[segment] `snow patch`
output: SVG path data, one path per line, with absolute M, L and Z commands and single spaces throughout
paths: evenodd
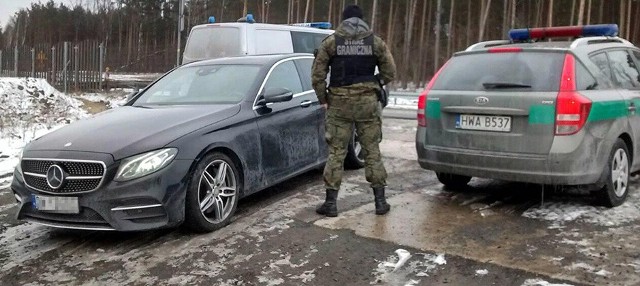
M 405 284 L 403 285 L 406 286 L 411 286 L 418 285 L 420 282 L 420 280 L 411 280 Z
M 524 286 L 574 286 L 570 284 L 562 284 L 550 283 L 544 280 L 540 279 L 528 279 L 521 285 Z
M 604 269 L 601 269 L 596 271 L 596 268 L 592 266 L 582 262 L 578 263 L 574 263 L 570 266 L 564 268 L 566 268 L 572 270 L 576 270 L 580 269 L 585 270 L 596 275 L 606 277 L 612 274 L 612 273 Z
M 444 254 L 440 254 L 432 261 L 435 263 L 439 265 L 445 265 L 446 263 L 446 261 L 444 257 Z
M 394 252 L 397 254 L 399 258 L 397 262 L 393 263 L 389 262 L 385 262 L 384 265 L 386 267 L 390 267 L 394 268 L 393 271 L 396 271 L 403 266 L 408 260 L 411 256 L 411 255 L 407 250 L 401 249 L 399 249 Z
M 622 205 L 615 208 L 598 207 L 584 204 L 577 202 L 554 202 L 546 203 L 541 207 L 534 207 L 527 210 L 521 215 L 527 218 L 543 220 L 552 222 L 551 228 L 563 228 L 567 222 L 579 222 L 592 224 L 600 226 L 618 226 L 628 224 L 637 221 L 640 216 L 640 206 L 629 201 L 636 201 L 630 197 L 639 196 L 632 191 L 627 202 Z
M 389 285 L 415 285 L 420 281 L 419 277 L 426 277 L 435 270 L 438 266 L 447 264 L 444 254 L 432 255 L 434 254 L 419 253 L 412 255 L 407 251 L 403 249 L 399 249 L 394 252 L 397 254 L 389 256 L 385 261 L 379 262 L 377 267 L 372 274 L 376 279 L 369 284 L 376 285 L 380 284 Z M 417 257 L 422 257 L 422 259 L 413 259 Z M 413 261 L 408 261 L 412 259 Z
M 475 272 L 477 276 L 484 276 L 488 274 L 489 273 L 487 269 L 483 269 L 479 270 L 476 270 Z
M 25 78 L 0 78 L 0 185 L 7 185 L 14 169 L 18 162 L 18 157 L 23 147 L 29 142 L 76 120 L 88 117 L 87 112 L 82 107 L 82 102 L 56 90 L 43 79 Z

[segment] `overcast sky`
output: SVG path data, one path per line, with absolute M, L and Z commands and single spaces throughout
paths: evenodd
M 4 28 L 11 16 L 12 16 L 22 8 L 26 8 L 31 6 L 31 3 L 45 3 L 49 0 L 0 0 L 0 26 Z M 66 0 L 54 0 L 54 2 L 67 4 L 76 2 L 78 1 Z

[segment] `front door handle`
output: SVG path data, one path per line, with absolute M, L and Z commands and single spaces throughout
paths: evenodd
M 313 102 L 309 100 L 304 100 L 306 101 L 302 101 L 300 104 L 301 107 L 306 108 L 312 105 Z

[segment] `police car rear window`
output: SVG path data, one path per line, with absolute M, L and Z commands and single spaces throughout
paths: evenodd
M 240 36 L 240 29 L 233 27 L 227 27 L 213 26 L 194 29 L 189 36 L 189 40 L 185 49 L 184 57 L 191 60 L 196 60 L 217 58 L 241 55 Z
M 524 91 L 555 91 L 559 90 L 559 84 L 564 57 L 564 53 L 520 52 L 513 53 L 489 53 L 471 54 L 453 57 L 440 74 L 432 89 L 439 90 L 480 91 L 493 87 L 499 87 L 508 90 L 516 89 Z

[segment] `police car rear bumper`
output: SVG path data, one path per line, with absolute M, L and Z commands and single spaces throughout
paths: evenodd
M 590 149 L 589 144 L 580 143 L 570 152 L 564 153 L 554 152 L 554 146 L 548 155 L 523 154 L 493 152 L 425 145 L 424 140 L 416 139 L 416 147 L 419 165 L 423 168 L 437 172 L 448 173 L 467 176 L 537 184 L 566 185 L 588 185 L 599 186 L 603 181 L 602 176 L 606 159 L 587 155 L 598 153 Z M 420 130 L 416 136 L 420 136 Z

